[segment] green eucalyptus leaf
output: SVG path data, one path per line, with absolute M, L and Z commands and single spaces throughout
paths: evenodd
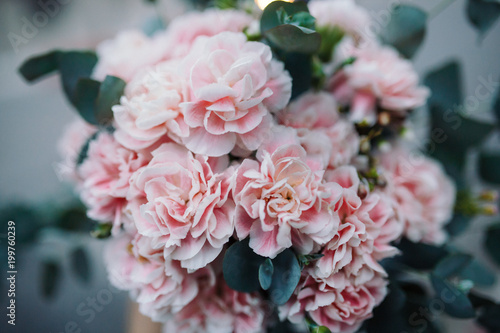
M 259 279 L 260 285 L 264 290 L 268 290 L 271 284 L 274 271 L 274 268 L 271 259 L 267 258 L 259 267 Z
M 91 225 L 91 220 L 87 217 L 85 207 L 81 206 L 68 207 L 69 208 L 62 211 L 56 220 L 56 226 L 61 229 L 69 231 L 88 230 Z
M 279 54 L 279 58 L 284 62 L 285 68 L 289 73 L 292 79 L 292 100 L 296 98 L 301 94 L 311 89 L 312 84 L 313 74 L 313 64 L 312 58 L 310 55 L 302 53 L 292 53 L 276 52 Z
M 274 271 L 271 284 L 269 291 L 271 301 L 278 305 L 282 305 L 287 302 L 295 290 L 300 280 L 301 272 L 298 261 L 294 253 L 289 248 L 281 253 L 273 260 Z
M 467 15 L 470 22 L 475 28 L 479 31 L 480 35 L 484 35 L 493 25 L 496 21 L 500 15 L 500 3 L 494 1 L 488 0 L 468 0 L 467 7 Z
M 105 80 L 101 83 L 98 96 L 97 95 L 95 115 L 97 122 L 101 125 L 109 124 L 113 118 L 112 106 L 119 104 L 120 98 L 123 94 L 126 84 L 126 82 L 119 78 L 112 76 L 106 76 Z
M 59 58 L 59 69 L 64 90 L 69 100 L 76 106 L 74 102 L 75 98 L 75 89 L 79 80 L 82 78 L 87 78 L 91 76 L 94 67 L 98 60 L 96 55 L 94 52 L 86 51 L 69 51 L 61 54 Z
M 96 101 L 100 91 L 101 87 L 101 82 L 88 78 L 81 78 L 76 85 L 74 94 L 73 99 L 73 103 L 82 118 L 89 123 L 93 125 L 100 125 L 96 116 Z
M 19 69 L 19 71 L 26 80 L 31 82 L 36 80 L 46 75 L 53 73 L 58 70 L 59 66 L 59 58 L 62 52 L 58 50 L 54 50 L 44 54 L 33 57 L 27 60 L 23 63 Z
M 271 45 L 287 52 L 292 52 L 310 54 L 314 53 L 319 50 L 321 43 L 321 36 L 313 30 L 306 28 L 290 24 L 284 24 L 275 27 L 267 31 L 264 35 L 271 43 Z
M 234 290 L 242 292 L 253 292 L 259 290 L 260 286 L 259 277 L 259 266 L 267 259 L 256 254 L 248 245 L 249 241 L 247 239 L 236 243 L 235 243 L 229 247 L 224 256 L 223 263 L 223 272 L 224 278 L 228 286 Z
M 71 266 L 72 270 L 77 277 L 84 283 L 88 283 L 90 279 L 90 266 L 88 257 L 86 251 L 80 247 L 76 249 L 71 253 Z
M 105 239 L 110 237 L 111 236 L 112 224 L 110 223 L 98 223 L 95 227 L 90 233 L 92 237 L 99 239 Z
M 497 92 L 495 99 L 492 106 L 495 117 L 496 115 L 497 122 L 497 126 L 500 126 L 500 88 Z
M 446 111 L 448 109 L 452 109 L 461 104 L 463 99 L 462 94 L 463 89 L 461 67 L 457 61 L 451 61 L 428 73 L 424 79 L 424 84 L 430 89 L 432 93 L 428 100 L 428 104 L 431 106 L 437 105 Z
M 500 184 L 500 153 L 485 152 L 481 152 L 479 156 L 479 174 L 485 181 L 496 184 Z
M 451 221 L 445 226 L 446 230 L 450 236 L 456 236 L 464 232 L 469 226 L 471 222 L 471 217 L 462 215 L 463 214 L 455 213 Z
M 454 286 L 443 278 L 434 274 L 430 274 L 431 282 L 436 293 L 436 297 L 443 302 L 445 312 L 451 316 L 457 318 L 471 318 L 475 317 L 475 312 L 473 307 L 471 303 L 466 294 Z
M 46 220 L 46 217 L 41 214 L 34 208 L 25 204 L 13 204 L 11 203 L 0 208 L 0 222 L 6 231 L 6 225 L 8 221 L 14 221 L 16 228 L 16 244 L 20 245 L 20 247 L 25 244 L 30 244 L 35 242 L 40 231 L 50 222 Z M 8 251 L 4 251 L 5 256 Z M 6 260 L 4 264 L 8 264 Z
M 440 161 L 445 170 L 448 175 L 452 177 L 456 184 L 458 189 L 462 189 L 466 187 L 466 183 L 464 178 L 464 172 L 466 161 L 466 150 L 453 149 L 453 147 L 449 147 L 444 144 L 444 142 L 439 143 L 434 141 L 434 145 L 428 150 L 428 154 L 434 158 Z M 463 224 L 466 222 L 462 221 L 457 222 L 452 220 L 449 226 L 452 229 L 458 226 L 458 233 L 461 227 L 466 227 L 463 225 L 459 226 L 454 223 Z M 439 130 L 444 132 L 440 127 Z
M 460 278 L 472 281 L 475 285 L 483 287 L 489 287 L 495 284 L 496 280 L 495 273 L 480 263 L 477 259 L 473 259 L 469 265 L 463 269 L 460 274 Z
M 316 20 L 309 12 L 305 11 L 301 11 L 301 12 L 296 13 L 291 16 L 287 16 L 285 20 L 282 22 L 285 24 L 292 24 L 301 27 L 307 28 L 313 30 L 315 29 L 315 24 Z
M 58 263 L 50 260 L 51 261 L 46 261 L 42 263 L 42 274 L 41 278 L 42 290 L 42 296 L 45 298 L 53 298 L 56 291 L 56 289 L 60 282 L 60 267 Z
M 263 12 L 261 17 L 260 24 L 261 34 L 263 34 L 267 31 L 283 23 L 284 16 L 292 16 L 297 13 L 304 12 L 309 12 L 306 3 L 301 1 L 293 2 L 293 3 L 281 1 L 273 1 L 265 8 Z
M 390 20 L 381 36 L 382 41 L 393 46 L 405 57 L 410 58 L 414 56 L 422 42 L 425 36 L 426 32 L 427 14 L 422 10 L 416 7 L 408 5 L 398 5 L 392 12 Z
M 442 106 L 434 105 L 430 107 L 431 115 L 431 130 L 434 149 L 443 148 L 449 152 L 447 153 L 453 155 L 456 162 L 464 162 L 466 149 L 478 146 L 490 135 L 495 127 L 492 123 L 485 122 L 465 117 L 455 109 L 444 109 Z
M 457 254 L 452 254 L 440 261 L 433 271 L 434 275 L 443 278 L 449 278 L 457 275 L 461 273 L 472 261 L 472 256 L 464 254 L 456 253 Z
M 442 246 L 438 247 L 422 243 L 414 243 L 405 238 L 404 237 L 397 246 L 402 251 L 402 255 L 396 259 L 400 260 L 404 264 L 412 268 L 419 270 L 426 270 L 433 269 L 437 264 L 437 263 L 448 255 L 448 251 Z
M 490 256 L 496 263 L 496 264 L 500 266 L 500 223 L 496 223 L 488 227 L 486 233 L 486 237 L 484 245 L 487 251 Z

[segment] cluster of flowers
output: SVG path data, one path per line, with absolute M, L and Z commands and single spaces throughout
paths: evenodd
M 129 291 L 142 313 L 165 324 L 166 332 L 264 332 L 269 311 L 261 293 L 238 293 L 227 286 L 222 276 L 221 259 L 230 242 L 249 238 L 249 245 L 257 255 L 273 258 L 289 247 L 297 254 L 323 254 L 321 258 L 303 269 L 300 282 L 290 300 L 279 308 L 279 316 L 296 324 L 307 317 L 335 332 L 355 332 L 386 295 L 387 275 L 379 261 L 399 252 L 392 244 L 404 235 L 413 241 L 439 244 L 445 241 L 443 226 L 451 216 L 455 195 L 454 185 L 435 161 L 413 153 L 401 142 L 391 142 L 383 149 L 371 148 L 369 154 L 360 150 L 367 138 L 359 129 L 392 119 L 405 119 L 409 111 L 425 104 L 429 91 L 418 84 L 418 77 L 410 63 L 391 48 L 380 44 L 362 30 L 370 24 L 368 13 L 350 0 L 310 1 L 309 10 L 316 19 L 317 30 L 342 29 L 344 36 L 325 68 L 329 76 L 324 90 L 307 92 L 290 101 L 293 81 L 282 63 L 275 59 L 268 44 L 248 40 L 245 32 L 255 26 L 253 16 L 234 10 L 208 10 L 179 17 L 167 29 L 150 38 L 137 31 L 124 32 L 97 47 L 99 61 L 93 74 L 98 80 L 112 74 L 127 81 L 124 95 L 114 109 L 113 131 L 98 129 L 79 121 L 69 127 L 61 142 L 63 153 L 72 170 L 71 175 L 92 219 L 104 223 L 112 222 L 112 236 L 105 257 L 111 281 L 117 287 Z M 86 141 L 89 148 L 82 163 L 76 162 Z M 374 165 L 378 176 L 376 182 L 365 176 Z M 354 56 L 354 63 L 343 66 L 337 65 Z

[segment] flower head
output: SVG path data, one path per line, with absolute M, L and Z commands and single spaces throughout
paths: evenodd
M 140 194 L 130 199 L 127 208 L 135 222 L 139 233 L 150 238 L 155 248 L 164 247 L 169 258 L 180 261 L 182 267 L 194 270 L 204 267 L 216 258 L 233 233 L 234 228 L 232 220 L 234 204 L 229 196 L 233 170 L 228 164 L 227 159 L 221 158 L 209 159 L 203 156 L 195 155 L 183 147 L 174 143 L 168 143 L 161 146 L 153 152 L 153 158 L 149 164 L 137 171 L 132 180 L 135 191 Z
M 183 64 L 188 80 L 189 96 L 188 101 L 182 104 L 185 122 L 190 128 L 190 135 L 183 138 L 183 142 L 190 151 L 211 156 L 219 156 L 229 153 L 235 146 L 248 151 L 256 150 L 262 142 L 271 125 L 270 112 L 275 112 L 285 107 L 291 97 L 291 80 L 282 63 L 272 59 L 272 53 L 267 45 L 257 42 L 248 42 L 244 34 L 239 33 L 224 32 L 210 38 L 198 38 Z

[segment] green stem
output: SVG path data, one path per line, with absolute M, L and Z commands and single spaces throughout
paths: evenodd
M 441 1 L 429 11 L 428 18 L 429 16 L 429 21 L 433 19 L 446 9 L 457 0 L 443 0 Z

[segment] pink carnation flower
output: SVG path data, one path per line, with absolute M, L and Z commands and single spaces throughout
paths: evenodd
M 347 284 L 360 285 L 370 280 L 376 275 L 385 276 L 385 271 L 376 261 L 393 256 L 398 252 L 390 243 L 401 236 L 403 223 L 399 218 L 395 202 L 383 193 L 376 191 L 369 194 L 362 200 L 358 195 L 359 179 L 355 168 L 348 166 L 343 166 L 333 171 L 329 171 L 325 177 L 329 181 L 336 183 L 343 187 L 342 199 L 337 203 L 341 206 L 338 209 L 341 219 L 337 234 L 326 245 L 321 252 L 324 256 L 317 261 L 315 267 L 315 275 L 322 278 L 329 278 L 331 285 L 341 288 Z
M 261 298 L 257 294 L 241 293 L 233 290 L 225 284 L 222 276 L 219 276 L 215 285 L 205 285 L 197 298 L 181 311 L 174 315 L 172 319 L 168 321 L 164 327 L 164 332 L 201 333 L 265 333 L 265 328 L 264 322 L 265 318 L 264 304 Z
M 383 109 L 395 112 L 401 116 L 405 116 L 407 111 L 424 105 L 429 94 L 427 87 L 419 86 L 419 78 L 410 61 L 401 58 L 395 50 L 387 46 L 381 46 L 373 42 L 364 44 L 359 47 L 354 47 L 350 42 L 339 45 L 341 58 L 353 57 L 357 58 L 352 65 L 345 66 L 343 70 L 336 74 L 331 81 L 331 89 L 337 100 L 344 104 L 350 104 L 350 119 L 356 122 L 366 121 L 371 124 L 376 121 L 377 104 Z
M 82 164 L 78 169 L 78 175 L 82 180 L 80 191 L 81 198 L 88 208 L 87 214 L 91 218 L 100 222 L 113 222 L 113 227 L 112 232 L 116 234 L 122 225 L 127 229 L 133 228 L 133 222 L 124 217 L 123 210 L 127 203 L 126 199 L 129 188 L 129 181 L 133 173 L 140 168 L 148 163 L 151 157 L 149 153 L 144 151 L 140 152 L 132 151 L 122 146 L 114 140 L 113 135 L 106 132 L 100 132 L 96 139 L 90 142 L 86 158 Z
M 164 259 L 164 249 L 153 249 L 151 239 L 139 235 L 133 236 L 124 234 L 119 237 L 111 239 L 106 249 L 104 257 L 110 281 L 118 289 L 129 291 L 132 298 L 139 303 L 139 311 L 154 321 L 165 322 L 169 320 L 174 312 L 178 312 L 187 306 L 191 301 L 195 300 L 203 284 L 208 280 L 214 281 L 215 277 L 212 267 L 208 266 L 191 274 L 180 267 L 178 262 Z
M 190 92 L 189 101 L 182 104 L 185 122 L 191 128 L 189 136 L 183 138 L 183 142 L 192 152 L 213 156 L 219 156 L 229 153 L 235 146 L 250 151 L 259 147 L 271 125 L 270 112 L 275 112 L 285 107 L 291 97 L 291 78 L 285 70 L 283 64 L 272 59 L 272 53 L 268 46 L 259 42 L 248 42 L 244 34 L 240 33 L 224 32 L 210 38 L 198 38 L 183 64 L 189 80 L 188 87 Z
M 129 201 L 128 209 L 140 234 L 152 238 L 153 248 L 164 247 L 169 258 L 180 261 L 182 267 L 194 270 L 201 268 L 213 261 L 222 250 L 223 246 L 233 234 L 234 226 L 232 221 L 234 212 L 234 203 L 229 197 L 231 186 L 233 168 L 228 166 L 227 159 L 219 158 L 208 159 L 204 156 L 194 155 L 182 146 L 172 143 L 166 143 L 153 152 L 153 158 L 150 163 L 135 174 L 132 180 L 135 192 L 142 193 Z
M 326 166 L 333 168 L 343 165 L 348 164 L 354 156 L 358 155 L 360 139 L 352 123 L 346 120 L 343 116 L 339 114 L 337 103 L 331 94 L 324 92 L 314 93 L 310 92 L 302 95 L 294 101 L 283 111 L 279 113 L 280 122 L 285 125 L 296 128 L 299 138 L 300 143 L 310 157 L 316 156 L 325 163 Z
M 274 147 L 275 141 L 270 139 L 270 147 L 263 146 L 258 153 L 260 162 L 248 159 L 244 160 L 237 172 L 234 196 L 237 206 L 235 215 L 237 238 L 242 239 L 250 235 L 250 246 L 257 254 L 273 258 L 283 250 L 292 246 L 304 253 L 312 252 L 315 243 L 324 244 L 330 240 L 337 231 L 338 223 L 338 216 L 333 207 L 339 199 L 340 189 L 337 184 L 323 182 L 323 170 L 314 169 L 314 165 L 308 165 L 305 150 L 296 144 L 286 144 Z
M 383 276 L 387 274 L 376 261 L 393 256 L 397 253 L 397 249 L 389 243 L 399 238 L 401 234 L 403 223 L 397 219 L 395 208 L 383 194 L 374 193 L 367 196 L 356 211 L 342 219 L 338 232 L 321 252 L 324 256 L 317 261 L 315 267 L 315 275 L 322 278 L 329 278 L 332 286 L 342 287 L 350 283 L 356 286 L 363 284 L 377 275 Z
M 158 142 L 169 141 L 168 136 L 178 141 L 180 137 L 189 135 L 189 130 L 184 122 L 180 107 L 186 96 L 185 81 L 178 71 L 178 63 L 170 61 L 162 63 L 151 69 L 145 70 L 127 85 L 124 95 L 121 99 L 120 104 L 113 107 L 113 111 L 117 129 L 115 133 L 116 139 L 125 146 L 131 149 L 140 149 L 148 147 Z
M 98 58 L 98 62 L 94 68 L 93 77 L 98 80 L 102 80 L 108 75 L 119 77 L 127 82 L 131 81 L 135 75 L 145 68 L 155 65 L 165 58 L 168 50 L 169 46 L 163 39 L 157 36 L 153 37 L 148 37 L 141 32 L 134 30 L 120 32 L 114 39 L 104 41 L 98 46 L 96 50 Z
M 456 193 L 455 185 L 444 172 L 442 166 L 435 161 L 422 155 L 411 154 L 401 148 L 396 148 L 381 156 L 382 165 L 385 169 L 385 176 L 388 183 L 387 194 L 397 202 L 401 216 L 405 223 L 404 235 L 414 242 L 421 242 L 438 245 L 443 243 L 447 237 L 444 226 L 452 217 Z
M 370 26 L 371 20 L 369 14 L 363 7 L 359 6 L 352 0 L 315 0 L 308 3 L 308 5 L 311 15 L 316 18 L 316 25 L 317 29 L 336 27 L 355 38 L 373 38 L 371 31 L 367 28 Z
M 192 12 L 174 19 L 169 25 L 164 37 L 168 42 L 172 46 L 169 51 L 169 58 L 174 59 L 186 56 L 189 52 L 194 42 L 198 37 L 203 36 L 210 37 L 226 31 L 235 32 L 242 32 L 245 28 L 249 27 L 252 21 L 252 17 L 244 12 L 235 10 L 229 10 L 209 9 L 202 12 Z
M 379 276 L 377 276 L 363 284 L 357 286 L 349 284 L 342 288 L 330 285 L 329 281 L 317 277 L 313 274 L 310 276 L 306 270 L 293 296 L 287 303 L 279 309 L 280 318 L 283 320 L 287 317 L 291 322 L 298 323 L 303 321 L 306 313 L 318 324 L 329 328 L 332 332 L 345 333 L 351 333 L 356 332 L 364 321 L 372 316 L 374 308 L 382 302 L 387 292 L 387 282 Z

